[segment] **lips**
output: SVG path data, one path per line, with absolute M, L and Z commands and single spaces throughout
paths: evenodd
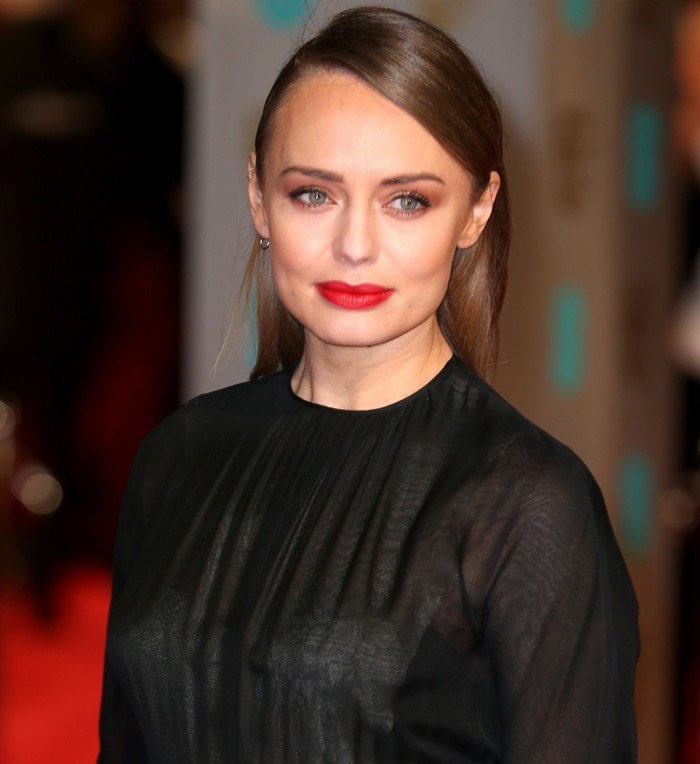
M 315 285 L 322 297 L 331 303 L 345 309 L 355 310 L 373 307 L 385 301 L 390 297 L 395 290 L 378 285 L 367 283 L 353 285 L 340 281 L 327 281 Z

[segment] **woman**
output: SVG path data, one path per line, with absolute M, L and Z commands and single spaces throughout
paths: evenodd
M 634 760 L 637 751 L 631 689 L 638 650 L 636 601 L 599 492 L 587 470 L 571 452 L 515 412 L 479 376 L 489 373 L 496 351 L 496 322 L 504 292 L 509 215 L 498 108 L 473 65 L 452 39 L 418 18 L 383 8 L 358 8 L 342 13 L 293 55 L 274 84 L 264 107 L 249 168 L 251 212 L 258 235 L 249 270 L 257 289 L 260 351 L 251 382 L 196 398 L 148 436 L 136 458 L 124 501 L 116 551 L 101 723 L 102 761 L 400 761 L 611 762 Z

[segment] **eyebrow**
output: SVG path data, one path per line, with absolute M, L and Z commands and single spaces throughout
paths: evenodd
M 445 181 L 438 176 L 430 173 L 419 173 L 390 177 L 381 181 L 381 186 L 402 185 L 424 180 L 433 181 L 445 186 Z M 335 182 L 343 182 L 343 176 L 336 173 L 309 167 L 297 166 L 291 166 L 284 169 L 280 174 L 282 176 L 295 172 L 324 180 Z
M 341 175 L 323 170 L 300 166 L 291 166 L 284 169 L 280 174 L 282 176 L 295 172 L 325 180 L 337 182 L 342 182 L 343 179 Z

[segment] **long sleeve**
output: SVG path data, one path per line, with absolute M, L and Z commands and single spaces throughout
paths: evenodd
M 399 403 L 368 412 L 330 409 L 301 400 L 290 391 L 291 370 L 199 397 L 157 427 L 137 454 L 123 503 L 114 562 L 101 723 L 101 762 L 355 761 L 399 761 L 605 764 L 635 759 L 632 683 L 638 648 L 635 598 L 596 485 L 576 456 L 522 417 L 455 359 L 429 385 Z
M 639 649 L 636 599 L 611 528 L 600 492 L 584 466 L 566 449 L 550 441 L 542 448 L 524 447 L 523 442 L 511 446 L 501 484 L 505 487 L 502 506 L 508 517 L 493 548 L 492 564 L 484 608 L 484 634 L 491 656 L 498 710 L 502 725 L 502 757 L 504 762 L 566 762 L 579 764 L 636 761 L 636 731 L 632 701 L 634 674 Z
M 149 761 L 140 728 L 127 699 L 115 675 L 108 656 L 105 661 L 100 719 L 100 750 L 98 758 L 98 764 L 136 763 Z
M 112 574 L 112 593 L 104 670 L 99 729 L 100 739 L 100 752 L 97 761 L 104 764 L 147 761 L 146 749 L 138 722 L 112 665 L 109 654 L 109 646 L 112 628 L 112 615 L 123 589 L 130 564 L 142 534 L 143 516 L 142 504 L 143 474 L 147 445 L 142 445 L 134 460 L 123 499 L 115 547 Z

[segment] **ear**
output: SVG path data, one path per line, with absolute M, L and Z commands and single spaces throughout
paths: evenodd
M 269 228 L 263 202 L 262 190 L 259 183 L 256 168 L 256 160 L 255 153 L 251 153 L 248 158 L 248 193 L 252 220 L 255 228 L 259 235 L 263 237 L 269 237 Z
M 469 214 L 468 220 L 463 230 L 457 243 L 458 248 L 464 249 L 469 247 L 476 243 L 491 215 L 497 194 L 500 187 L 500 177 L 497 172 L 492 171 L 487 186 L 481 196 L 473 204 Z

